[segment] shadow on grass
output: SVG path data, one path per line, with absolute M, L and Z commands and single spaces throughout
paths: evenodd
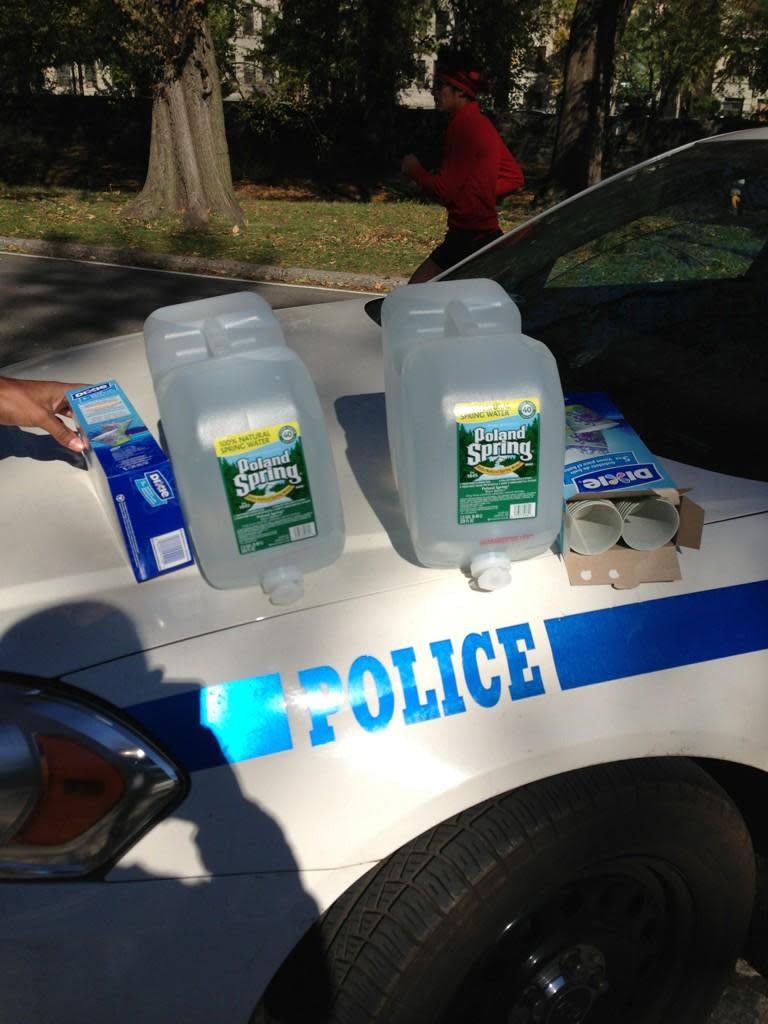
M 101 239 L 84 239 L 73 229 L 72 233 L 51 230 L 32 234 L 52 246 L 49 255 L 66 259 L 73 257 L 72 246 L 90 250 L 100 247 L 109 250 L 117 262 L 130 262 L 131 256 L 162 255 L 197 257 L 267 265 L 279 262 L 276 246 L 265 240 L 256 245 L 249 244 L 247 250 L 237 253 L 231 236 L 197 231 L 190 231 L 152 235 L 142 244 L 142 238 L 135 238 L 130 241 L 111 235 Z
M 11 202 L 24 203 L 32 201 L 43 201 L 54 200 L 60 197 L 61 191 L 54 187 L 47 189 L 31 189 L 27 187 L 22 187 L 9 185 L 2 187 L 2 195 L 3 201 Z M 88 195 L 87 190 L 82 195 Z
M 167 245 L 162 250 L 172 255 L 188 255 L 266 264 L 279 262 L 276 246 L 263 238 L 255 244 L 249 239 L 247 251 L 240 253 L 236 252 L 233 236 L 228 229 L 215 228 L 210 231 L 190 230 L 177 230 L 167 235 Z
M 31 237 L 47 243 L 51 248 L 47 255 L 70 260 L 74 255 L 71 247 L 82 247 L 85 255 L 95 249 L 103 248 L 108 249 L 117 254 L 121 257 L 140 250 L 140 246 L 130 244 L 111 233 L 105 237 L 84 239 L 73 227 L 72 232 L 52 231 L 40 231 L 32 233 Z

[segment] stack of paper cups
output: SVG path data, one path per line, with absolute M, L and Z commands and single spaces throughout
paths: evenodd
M 595 555 L 607 551 L 617 543 L 620 537 L 623 524 L 622 517 L 614 503 L 608 500 L 583 500 L 566 504 L 566 535 L 567 543 L 571 550 L 583 555 Z
M 639 550 L 650 550 L 661 547 L 675 536 L 679 525 L 679 515 L 675 506 L 668 500 L 656 497 L 649 497 L 617 502 L 616 507 L 622 519 L 621 537 L 628 547 Z

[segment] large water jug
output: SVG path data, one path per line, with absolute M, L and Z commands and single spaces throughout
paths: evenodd
M 211 585 L 222 588 L 260 584 L 274 604 L 287 604 L 303 596 L 303 574 L 336 561 L 344 546 L 344 524 L 333 457 L 318 396 L 306 367 L 285 342 L 281 327 L 265 300 L 248 291 L 157 309 L 144 323 L 146 352 L 184 513 L 200 570 Z
M 560 531 L 563 505 L 564 401 L 555 359 L 545 345 L 522 334 L 520 312 L 504 290 L 493 281 L 477 279 L 408 286 L 393 291 L 383 302 L 382 317 L 388 433 L 396 481 L 416 555 L 423 564 L 438 567 L 456 566 L 470 573 L 479 589 L 496 589 L 511 582 L 510 562 L 539 554 L 551 546 Z

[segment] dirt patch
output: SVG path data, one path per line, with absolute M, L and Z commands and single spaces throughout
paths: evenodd
M 236 195 L 241 195 L 256 200 L 310 201 L 317 201 L 324 198 L 318 190 L 310 185 L 272 185 L 253 182 L 235 184 Z

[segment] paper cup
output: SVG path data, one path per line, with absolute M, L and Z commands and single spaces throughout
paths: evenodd
M 616 506 L 623 520 L 621 536 L 626 545 L 637 550 L 652 550 L 663 546 L 675 536 L 679 526 L 679 515 L 675 506 L 668 500 L 654 497 L 618 502 Z
M 608 550 L 617 543 L 621 535 L 623 520 L 614 503 L 606 500 L 584 500 L 566 504 L 566 534 L 571 550 L 583 555 L 596 555 Z

